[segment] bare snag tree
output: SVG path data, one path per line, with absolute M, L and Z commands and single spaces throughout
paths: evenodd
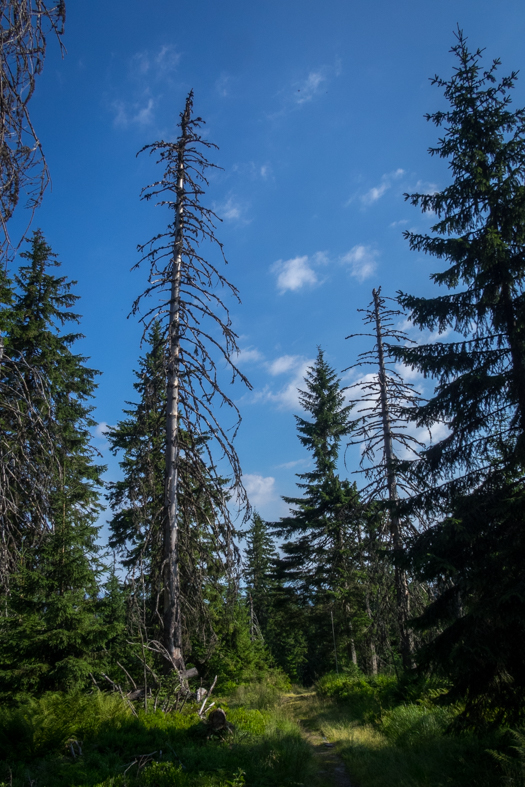
M 241 479 L 241 468 L 232 442 L 241 419 L 238 409 L 226 392 L 220 379 L 219 366 L 230 370 L 232 383 L 237 378 L 251 387 L 231 358 L 239 351 L 224 296 L 232 296 L 239 302 L 238 290 L 219 271 L 218 264 L 226 262 L 222 245 L 215 235 L 217 215 L 200 203 L 207 181 L 206 170 L 217 167 L 206 159 L 206 152 L 217 147 L 200 136 L 203 119 L 193 116 L 193 94 L 191 90 L 180 118 L 178 139 L 174 142 L 157 141 L 141 149 L 157 156 L 157 163 L 164 167 L 163 177 L 143 189 L 142 197 L 170 210 L 172 218 L 166 229 L 138 248 L 142 256 L 136 267 L 143 263 L 149 264 L 149 285 L 133 305 L 133 313 L 137 313 L 145 298 L 156 296 L 156 304 L 140 317 L 147 332 L 155 320 L 160 320 L 166 348 L 167 407 L 166 414 L 165 501 L 163 541 L 163 645 L 169 665 L 184 671 L 180 571 L 179 499 L 181 492 L 181 461 L 194 481 L 201 479 L 199 494 L 194 494 L 194 503 L 199 519 L 205 518 L 216 539 L 222 541 L 223 551 L 231 561 L 234 555 L 233 528 L 228 505 L 229 499 L 235 499 L 241 508 L 247 508 L 248 503 Z M 230 430 L 218 421 L 217 409 L 226 405 L 234 413 L 235 423 Z M 203 257 L 202 245 L 219 258 L 217 264 Z M 222 468 L 227 468 L 229 479 L 226 487 Z
M 373 290 L 373 299 L 366 310 L 362 308 L 364 325 L 371 325 L 371 332 L 353 334 L 345 338 L 362 336 L 374 339 L 374 347 L 361 353 L 356 363 L 344 370 L 372 367 L 375 371 L 352 385 L 348 390 L 360 391 L 352 403 L 358 405 L 360 414 L 349 445 L 358 444 L 362 446 L 361 466 L 367 482 L 364 493 L 366 500 L 387 500 L 388 519 L 394 558 L 396 608 L 403 665 L 406 669 L 412 666 L 413 641 L 408 624 L 410 616 L 410 597 L 407 577 L 399 562 L 404 550 L 404 531 L 413 529 L 411 523 L 401 516 L 399 509 L 400 496 L 407 496 L 415 491 L 399 457 L 402 452 L 414 459 L 422 445 L 408 430 L 409 423 L 406 416 L 406 408 L 420 401 L 419 395 L 411 384 L 405 382 L 397 370 L 389 349 L 389 343 L 404 344 L 410 340 L 405 333 L 395 327 L 395 320 L 404 315 L 400 310 L 388 308 L 380 288 Z
M 51 32 L 56 35 L 62 48 L 61 38 L 64 29 L 65 15 L 65 0 L 53 4 L 43 0 L 0 0 L 1 40 L 0 69 L 0 219 L 2 230 L 0 249 L 4 259 L 9 258 L 13 245 L 9 237 L 7 225 L 22 195 L 26 195 L 30 215 L 29 224 L 36 209 L 41 202 L 50 177 L 48 168 L 38 135 L 29 115 L 28 104 L 35 90 L 36 78 L 42 71 L 46 53 L 47 35 Z

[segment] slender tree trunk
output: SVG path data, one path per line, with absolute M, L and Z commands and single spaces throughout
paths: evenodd
M 390 505 L 390 528 L 395 558 L 401 555 L 403 550 L 401 527 L 401 522 L 397 510 L 398 495 L 397 490 L 397 480 L 395 470 L 392 433 L 388 401 L 380 312 L 379 291 L 373 289 L 379 370 L 380 397 L 383 431 L 387 486 Z M 413 641 L 407 622 L 410 616 L 410 603 L 408 585 L 406 574 L 399 566 L 396 558 L 395 563 L 395 583 L 397 614 L 400 636 L 401 654 L 404 668 L 409 670 L 413 665 L 412 655 L 413 649 Z
M 185 181 L 184 160 L 184 145 L 186 134 L 186 124 L 189 119 L 188 104 L 182 120 L 182 139 L 178 154 L 177 191 L 175 209 L 175 234 L 173 250 L 173 264 L 171 288 L 167 375 L 166 448 L 165 484 L 165 526 L 163 552 L 164 576 L 164 645 L 170 656 L 174 665 L 180 670 L 184 670 L 184 660 L 182 648 L 182 624 L 180 590 L 178 514 L 179 416 L 180 333 L 180 296 L 182 257 L 184 232 L 184 185 Z
M 370 673 L 374 676 L 378 674 L 378 662 L 376 649 L 372 631 L 369 630 L 367 636 L 369 655 L 369 661 Z M 372 626 L 372 615 L 371 610 L 368 589 L 365 593 L 365 607 L 368 618 L 370 622 L 370 630 Z

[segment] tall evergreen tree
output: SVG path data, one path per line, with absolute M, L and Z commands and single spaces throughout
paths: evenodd
M 53 275 L 50 269 L 60 265 L 40 231 L 36 231 L 22 257 L 27 263 L 19 268 L 11 309 L 7 315 L 6 352 L 24 362 L 15 369 L 2 365 L 3 378 L 22 374 L 31 405 L 53 438 L 53 461 L 41 461 L 37 471 L 47 478 L 48 504 L 46 521 L 38 520 L 38 528 L 31 527 L 34 515 L 31 496 L 19 500 L 18 529 L 11 543 L 18 556 L 11 578 L 6 617 L 2 619 L 2 651 L 5 667 L 2 677 L 2 685 L 16 689 L 68 688 L 85 680 L 93 650 L 101 649 L 110 632 L 100 624 L 97 611 L 97 555 L 95 521 L 99 513 L 98 490 L 102 468 L 94 462 L 94 452 L 90 444 L 90 431 L 94 424 L 89 401 L 94 391 L 96 372 L 85 366 L 85 358 L 71 349 L 81 334 L 62 332 L 61 327 L 80 318 L 69 310 L 79 297 L 70 292 L 74 283 Z M 4 401 L 0 405 L 4 413 L 9 403 Z
M 332 636 L 330 624 L 330 609 L 335 610 L 343 647 L 351 661 L 357 664 L 356 628 L 362 629 L 365 612 L 355 580 L 357 541 L 356 529 L 363 513 L 355 485 L 338 477 L 337 464 L 341 439 L 352 430 L 349 414 L 353 406 L 344 404 L 344 396 L 335 372 L 325 360 L 323 352 L 320 348 L 315 363 L 308 371 L 305 378 L 306 390 L 300 392 L 299 401 L 306 412 L 311 414 L 312 420 L 296 416 L 300 442 L 312 453 L 314 469 L 298 475 L 298 488 L 304 491 L 303 497 L 284 497 L 285 502 L 291 507 L 290 514 L 281 519 L 275 530 L 277 535 L 285 538 L 279 563 L 280 577 L 297 591 L 303 604 L 314 609 L 319 617 L 317 632 L 310 637 L 310 668 L 313 675 L 326 665 L 327 654 L 332 658 L 333 645 L 328 645 Z
M 405 232 L 411 248 L 443 259 L 446 267 L 431 278 L 448 291 L 430 299 L 400 294 L 400 302 L 410 313 L 410 321 L 424 329 L 455 332 L 451 340 L 394 349 L 397 358 L 426 375 L 437 377 L 437 386 L 430 400 L 409 413 L 420 424 L 446 423 L 448 435 L 424 451 L 412 468 L 415 477 L 429 482 L 415 502 L 442 521 L 415 542 L 411 555 L 422 576 L 439 581 L 442 591 L 419 622 L 422 627 L 438 626 L 442 630 L 422 656 L 453 677 L 455 692 L 467 697 L 466 715 L 475 719 L 495 713 L 515 719 L 523 711 L 525 695 L 525 663 L 521 643 L 525 638 L 525 539 L 523 535 L 525 436 L 525 110 L 509 108 L 516 73 L 497 81 L 497 59 L 487 71 L 481 67 L 482 51 L 471 52 L 460 30 L 453 51 L 458 63 L 449 81 L 436 77 L 432 82 L 442 88 L 449 107 L 426 117 L 445 132 L 430 153 L 449 161 L 452 183 L 435 194 L 406 195 L 413 204 L 438 216 L 430 235 Z

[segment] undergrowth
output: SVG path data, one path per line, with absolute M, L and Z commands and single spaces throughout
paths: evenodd
M 366 677 L 355 671 L 349 674 L 326 675 L 317 684 L 317 698 L 310 699 L 308 711 L 310 719 L 328 739 L 336 743 L 350 773 L 362 787 L 469 787 L 524 786 L 521 779 L 522 770 L 517 752 L 506 753 L 508 746 L 503 731 L 481 735 L 470 732 L 454 733 L 454 721 L 463 708 L 442 703 L 448 687 L 434 680 L 398 680 L 393 676 Z M 525 743 L 523 738 L 516 746 Z
M 91 695 L 73 694 L 51 694 L 23 702 L 16 708 L 3 708 L 0 712 L 0 786 L 25 787 L 33 783 L 41 787 L 181 787 L 240 787 L 245 784 L 257 787 L 291 787 L 308 782 L 310 751 L 295 723 L 280 714 L 266 710 L 267 700 L 257 698 L 265 694 L 253 688 L 252 695 L 254 707 L 242 707 L 234 700 L 231 707 L 225 702 L 216 701 L 226 712 L 233 729 L 228 735 L 208 739 L 209 729 L 198 717 L 195 706 L 176 714 L 138 712 L 137 719 L 119 696 L 96 693 Z

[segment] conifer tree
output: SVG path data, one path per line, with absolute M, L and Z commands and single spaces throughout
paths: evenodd
M 79 317 L 69 310 L 78 298 L 71 290 L 74 283 L 49 271 L 60 265 L 40 231 L 35 231 L 30 242 L 30 248 L 21 255 L 26 264 L 20 267 L 10 310 L 7 315 L 6 352 L 22 360 L 14 371 L 9 365 L 1 365 L 4 383 L 22 378 L 32 407 L 53 438 L 52 460 L 39 454 L 38 474 L 46 479 L 48 506 L 45 519 L 36 518 L 30 493 L 18 501 L 18 528 L 12 535 L 10 546 L 17 559 L 12 566 L 6 606 L 7 614 L 2 620 L 2 654 L 5 667 L 1 677 L 4 690 L 41 690 L 47 688 L 69 688 L 82 685 L 93 666 L 93 652 L 102 650 L 110 634 L 108 627 L 101 625 L 97 610 L 97 576 L 101 569 L 97 556 L 95 521 L 99 513 L 98 492 L 102 467 L 94 463 L 94 452 L 90 444 L 90 431 L 94 424 L 89 402 L 95 386 L 95 371 L 85 366 L 85 358 L 73 352 L 73 345 L 80 335 L 72 332 L 62 333 L 61 327 L 70 322 L 78 322 Z M 2 415 L 9 411 L 9 400 L 0 403 Z
M 109 485 L 109 500 L 113 515 L 110 521 L 110 546 L 117 550 L 128 573 L 129 602 L 134 609 L 129 621 L 134 636 L 138 625 L 146 641 L 157 643 L 163 640 L 163 547 L 165 516 L 166 395 L 167 390 L 166 351 L 160 323 L 155 320 L 146 337 L 146 354 L 140 359 L 134 387 L 139 399 L 125 410 L 126 417 L 107 432 L 112 453 L 119 455 L 123 478 Z M 185 655 L 205 661 L 217 641 L 215 626 L 223 626 L 220 616 L 225 614 L 224 569 L 229 557 L 227 544 L 223 540 L 216 520 L 221 516 L 222 492 L 219 479 L 209 472 L 195 440 L 195 451 L 189 462 L 183 452 L 190 439 L 182 429 L 179 438 L 182 449 L 178 467 L 178 520 L 181 633 Z M 212 599 L 216 599 L 217 609 L 213 608 Z M 202 438 L 203 449 L 206 441 Z
M 310 639 L 309 661 L 314 674 L 318 672 L 323 659 L 332 652 L 329 610 L 335 608 L 338 626 L 342 631 L 343 648 L 352 662 L 357 664 L 356 626 L 361 630 L 365 614 L 354 579 L 357 544 L 356 527 L 362 515 L 362 511 L 356 486 L 340 479 L 337 473 L 337 462 L 342 437 L 348 435 L 352 428 L 349 416 L 352 405 L 346 405 L 335 371 L 326 362 L 323 351 L 319 349 L 315 363 L 307 372 L 305 379 L 306 391 L 300 391 L 299 402 L 312 417 L 311 421 L 296 415 L 300 442 L 312 453 L 314 469 L 298 475 L 298 488 L 305 491 L 303 497 L 283 497 L 284 501 L 292 507 L 288 516 L 281 519 L 275 530 L 277 535 L 285 538 L 282 548 L 283 556 L 278 562 L 280 579 L 294 588 L 305 605 L 315 608 L 320 617 L 317 630 Z
M 407 195 L 406 199 L 437 216 L 430 235 L 405 232 L 411 248 L 435 256 L 445 264 L 431 279 L 446 291 L 430 299 L 403 294 L 398 298 L 415 325 L 435 332 L 453 331 L 451 340 L 395 349 L 395 355 L 407 365 L 438 380 L 433 397 L 409 413 L 420 425 L 445 424 L 449 434 L 424 451 L 411 469 L 416 480 L 425 478 L 428 484 L 413 502 L 434 516 L 439 523 L 414 542 L 411 559 L 423 578 L 439 582 L 440 592 L 418 623 L 439 633 L 420 657 L 423 663 L 436 665 L 453 680 L 455 694 L 467 699 L 465 716 L 475 723 L 487 717 L 520 718 L 525 696 L 525 664 L 521 644 L 525 637 L 524 533 L 525 385 L 525 110 L 509 107 L 516 74 L 497 80 L 498 59 L 486 70 L 482 69 L 482 51 L 471 52 L 461 31 L 452 50 L 458 63 L 449 81 L 435 76 L 433 83 L 442 88 L 449 107 L 426 117 L 444 130 L 437 146 L 429 152 L 448 161 L 452 183 L 436 193 Z
M 400 498 L 414 491 L 409 478 L 403 471 L 399 453 L 407 453 L 414 458 L 422 445 L 408 430 L 409 423 L 406 414 L 407 405 L 419 403 L 420 399 L 413 386 L 405 382 L 397 370 L 390 350 L 391 344 L 410 343 L 407 334 L 395 327 L 395 320 L 403 316 L 401 311 L 389 307 L 379 288 L 373 290 L 373 299 L 364 313 L 364 322 L 372 332 L 353 334 L 347 337 L 365 336 L 374 339 L 373 348 L 360 353 L 357 362 L 347 369 L 366 369 L 368 375 L 348 388 L 360 395 L 353 401 L 358 407 L 359 416 L 355 421 L 351 444 L 359 444 L 363 448 L 361 468 L 368 482 L 363 492 L 367 500 L 384 503 L 394 563 L 395 604 L 401 654 L 404 668 L 408 669 L 412 666 L 413 640 L 408 621 L 411 617 L 409 584 L 406 572 L 401 564 L 404 556 L 406 538 L 415 532 L 410 520 L 400 514 Z
M 20 267 L 10 305 L 3 314 L 5 329 L 5 358 L 0 368 L 2 395 L 0 404 L 5 450 L 10 458 L 9 468 L 22 467 L 23 472 L 5 480 L 3 486 L 11 501 L 2 522 L 3 537 L 11 564 L 20 548 L 28 549 L 46 533 L 65 523 L 94 521 L 99 510 L 98 497 L 102 467 L 95 464 L 90 432 L 95 423 L 91 417 L 90 399 L 94 391 L 96 372 L 84 365 L 86 358 L 73 352 L 72 347 L 81 334 L 61 332 L 61 327 L 80 318 L 71 311 L 78 297 L 70 291 L 74 283 L 53 275 L 48 269 L 60 266 L 40 231 L 35 231 L 27 250 L 20 255 L 27 264 Z M 23 458 L 28 461 L 23 469 Z
M 202 119 L 193 115 L 193 92 L 189 93 L 180 120 L 180 134 L 175 142 L 158 141 L 142 149 L 159 156 L 159 162 L 166 168 L 161 178 L 143 190 L 143 199 L 159 198 L 159 205 L 168 207 L 174 217 L 167 228 L 139 248 L 150 270 L 149 285 L 133 306 L 136 313 L 145 296 L 159 298 L 142 319 L 147 329 L 155 320 L 160 319 L 166 348 L 167 403 L 166 408 L 165 504 L 163 542 L 163 643 L 167 664 L 178 669 L 184 669 L 182 605 L 180 563 L 180 467 L 182 458 L 190 468 L 194 480 L 200 475 L 200 491 L 209 504 L 208 525 L 223 542 L 230 561 L 233 557 L 233 532 L 224 480 L 216 469 L 215 449 L 219 451 L 225 465 L 229 465 L 231 494 L 243 505 L 247 503 L 241 480 L 240 466 L 230 435 L 218 419 L 217 406 L 225 405 L 239 413 L 220 380 L 217 356 L 231 374 L 248 384 L 246 379 L 235 367 L 231 358 L 237 351 L 236 336 L 221 291 L 238 298 L 237 292 L 220 271 L 218 265 L 203 256 L 202 246 L 208 244 L 211 255 L 215 249 L 224 258 L 222 246 L 215 236 L 215 213 L 201 204 L 208 168 L 216 166 L 207 161 L 204 152 L 216 146 L 201 137 Z
M 274 584 L 273 573 L 277 555 L 272 537 L 267 524 L 258 513 L 254 512 L 251 525 L 246 534 L 246 541 L 244 575 L 250 608 L 252 633 L 258 628 L 264 633 L 267 627 L 272 605 L 272 592 Z

